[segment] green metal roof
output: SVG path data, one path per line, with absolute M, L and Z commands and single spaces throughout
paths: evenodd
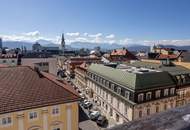
M 157 63 L 145 62 L 140 61 L 136 61 L 132 63 L 126 63 L 127 65 L 132 66 L 138 67 L 153 68 L 157 70 L 164 71 L 165 71 L 169 73 L 174 76 L 177 75 L 186 74 L 190 74 L 190 69 L 184 67 L 179 65 L 169 66 L 165 66 Z
M 164 86 L 175 85 L 172 79 L 168 73 L 166 72 L 150 72 L 141 74 L 137 73 L 132 73 L 125 71 L 120 70 L 122 69 L 116 69 L 99 64 L 91 64 L 88 69 L 91 72 L 93 72 L 99 75 L 117 83 L 123 86 L 130 88 L 134 90 L 146 89 L 151 88 L 161 87 Z

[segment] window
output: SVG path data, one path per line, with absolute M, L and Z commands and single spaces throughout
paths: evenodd
M 164 104 L 164 110 L 167 110 L 167 104 Z
M 103 95 L 102 95 L 104 99 L 105 94 L 104 90 L 102 90 L 103 91 Z
M 156 106 L 156 113 L 160 112 L 159 111 L 159 106 Z
M 183 84 L 182 83 L 181 78 L 179 75 L 177 76 L 176 77 L 178 84 L 179 85 Z
M 147 115 L 150 115 L 150 108 L 147 108 Z
M 59 128 L 53 128 L 53 130 L 62 130 Z
M 114 84 L 111 84 L 111 89 L 114 90 Z
M 120 106 L 120 101 L 118 99 L 117 101 L 117 106 L 118 110 Z
M 140 109 L 139 114 L 139 118 L 143 117 L 142 116 L 142 111 Z
M 142 102 L 144 97 L 143 94 L 139 94 L 138 97 L 138 102 Z
M 173 95 L 174 95 L 175 91 L 175 88 L 171 88 L 170 90 L 170 94 Z
M 6 63 L 6 60 L 3 60 L 3 63 Z
M 2 125 L 7 125 L 12 123 L 12 121 L 11 117 L 5 117 L 3 118 L 2 119 Z
M 113 110 L 114 109 L 110 108 L 110 116 L 113 116 Z
M 16 60 L 12 60 L 12 63 L 16 62 L 14 61 Z
M 106 93 L 106 101 L 108 98 L 108 93 Z
M 113 102 L 113 96 L 111 94 L 110 98 L 111 96 L 111 105 Z
M 106 81 L 104 80 L 103 80 L 103 81 L 104 86 Z
M 173 102 L 170 103 L 171 108 L 173 108 Z
M 185 75 L 181 75 L 182 83 L 185 84 L 186 82 L 186 80 Z
M 109 87 L 109 81 L 107 81 L 106 84 L 107 87 Z
M 29 119 L 33 119 L 37 118 L 37 112 L 30 112 L 29 115 Z
M 155 96 L 156 98 L 160 98 L 160 95 L 161 91 L 159 90 L 157 90 Z
M 128 107 L 126 103 L 125 105 L 125 113 L 127 116 L 128 112 Z
M 147 92 L 149 93 L 146 93 L 146 100 L 151 100 L 151 92 Z
M 129 91 L 125 91 L 125 96 L 128 100 L 129 98 L 130 92 Z
M 52 114 L 54 115 L 58 115 L 59 113 L 59 107 L 58 106 L 54 106 L 52 109 Z
M 165 89 L 164 92 L 164 96 L 168 96 L 168 89 Z
M 117 93 L 120 94 L 121 92 L 121 88 L 119 86 L 117 89 Z

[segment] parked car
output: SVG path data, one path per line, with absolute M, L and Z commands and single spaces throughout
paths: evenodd
M 91 102 L 87 101 L 88 102 L 84 102 L 83 107 L 86 109 L 91 109 L 93 105 Z
M 108 122 L 108 121 L 105 116 L 99 116 L 97 120 L 96 121 L 97 125 L 102 126 L 106 125 Z
M 88 102 L 90 102 L 86 99 L 83 100 L 82 99 L 80 103 L 81 105 L 82 106 L 84 107 L 84 104 Z
M 77 90 L 78 93 L 83 93 L 79 90 Z
M 101 115 L 99 111 L 94 111 L 90 112 L 89 116 L 91 120 L 96 121 L 100 115 Z

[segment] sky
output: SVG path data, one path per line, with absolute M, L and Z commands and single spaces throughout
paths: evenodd
M 158 43 L 162 44 L 181 45 L 190 45 L 190 0 L 1 0 L 0 7 L 0 36 L 3 40 L 34 41 L 40 39 L 48 40 L 56 43 L 60 43 L 61 32 L 65 34 L 66 42 L 68 43 L 77 41 L 95 43 L 115 43 L 127 45 L 130 44 L 143 44 L 148 45 Z

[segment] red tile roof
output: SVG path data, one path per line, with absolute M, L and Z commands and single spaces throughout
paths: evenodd
M 19 66 L 21 67 L 6 67 L 0 68 L 0 104 L 1 102 L 0 109 L 0 114 L 12 112 L 29 109 L 47 106 L 77 101 L 80 99 L 76 92 L 72 89 L 72 87 L 65 82 L 60 82 L 55 79 L 57 78 L 52 75 L 45 73 L 44 72 L 40 73 L 29 67 L 23 66 Z
M 8 67 L 8 65 L 2 64 L 0 64 L 0 67 Z
M 137 60 L 137 57 L 131 53 L 131 52 L 126 49 L 116 49 L 115 51 L 114 49 L 108 57 L 107 56 L 108 60 L 109 60 L 113 62 L 118 61 L 126 61 L 133 60 Z
M 17 54 L 11 54 L 7 53 L 9 54 L 0 54 L 0 58 L 17 58 Z
M 117 50 L 113 50 L 111 53 L 111 55 L 126 55 L 129 51 L 126 49 L 115 49 Z
M 167 58 L 172 59 L 177 59 L 179 55 L 173 54 L 168 55 L 162 54 L 160 54 L 157 58 L 158 60 L 163 59 L 169 59 Z

